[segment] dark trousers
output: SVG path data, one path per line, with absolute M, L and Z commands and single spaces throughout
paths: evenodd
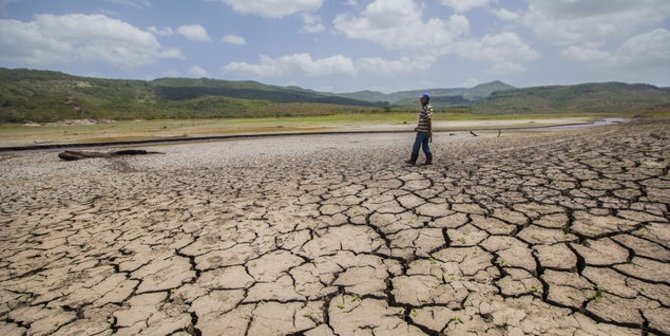
M 432 152 L 430 146 L 430 137 L 428 132 L 417 132 L 414 144 L 412 150 L 412 156 L 418 156 L 420 147 L 422 148 L 424 153 L 427 157 L 432 157 Z

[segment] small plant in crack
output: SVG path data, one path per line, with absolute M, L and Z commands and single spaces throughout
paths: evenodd
M 429 259 L 431 264 L 434 265 L 438 264 L 440 261 L 431 256 Z
M 541 292 L 539 287 L 536 285 L 534 285 L 530 287 L 530 291 L 533 293 L 539 293 Z
M 463 245 L 466 244 L 466 240 L 464 236 L 462 237 L 460 237 L 457 241 L 461 244 Z
M 452 322 L 456 325 L 460 324 L 464 324 L 464 323 L 461 317 L 457 316 L 456 317 L 452 317 L 450 320 L 450 322 Z
M 342 309 L 340 310 L 345 309 L 345 305 L 343 304 L 337 304 L 337 308 Z
M 314 322 L 318 322 L 318 319 L 314 316 L 313 312 L 308 312 L 303 315 L 304 317 L 309 319 L 313 321 Z
M 499 258 L 495 260 L 494 264 L 500 267 L 503 267 L 507 265 L 504 259 L 501 259 Z
M 415 318 L 418 317 L 418 312 L 414 307 L 412 310 L 411 308 L 410 315 Z
M 353 294 L 352 297 L 351 302 L 361 301 L 361 297 L 358 295 L 357 294 Z
M 602 299 L 603 295 L 602 291 L 597 285 L 593 287 L 594 293 L 589 299 L 592 300 L 597 303 Z

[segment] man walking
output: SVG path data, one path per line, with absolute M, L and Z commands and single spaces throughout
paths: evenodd
M 418 126 L 414 129 L 417 133 L 413 147 L 410 160 L 406 161 L 405 162 L 411 165 L 415 165 L 419 155 L 419 149 L 422 148 L 426 158 L 425 165 L 432 165 L 432 154 L 430 146 L 430 142 L 432 141 L 432 120 L 433 108 L 429 105 L 430 95 L 425 91 L 419 98 L 422 107 L 420 113 Z

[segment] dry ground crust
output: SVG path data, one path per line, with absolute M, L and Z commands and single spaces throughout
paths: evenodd
M 482 134 L 478 137 L 438 135 L 434 142 L 436 164 L 429 167 L 407 167 L 400 162 L 407 158 L 413 136 L 406 134 L 295 137 L 244 140 L 155 147 L 167 155 L 61 162 L 51 153 L 0 154 L 0 335 L 441 335 L 666 335 L 670 333 L 670 230 L 668 219 L 670 196 L 670 123 L 638 124 L 558 132 Z

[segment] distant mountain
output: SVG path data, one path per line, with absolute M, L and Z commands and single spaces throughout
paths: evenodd
M 416 105 L 417 97 L 426 91 L 430 93 L 434 104 L 443 103 L 439 106 L 469 106 L 475 101 L 485 98 L 492 94 L 493 92 L 514 89 L 515 87 L 500 81 L 496 81 L 488 83 L 480 84 L 472 88 L 436 88 L 424 90 L 419 90 L 403 91 L 386 94 L 375 91 L 363 91 L 341 94 L 338 96 L 359 100 L 374 102 L 382 101 L 394 105 L 405 106 Z
M 392 103 L 392 101 L 389 97 L 390 95 L 385 94 L 381 92 L 364 90 L 365 91 L 360 91 L 349 93 L 340 94 L 337 96 L 370 102 L 381 101 Z
M 660 88 L 646 84 L 630 84 L 614 82 L 606 83 L 592 83 L 564 86 L 549 86 L 499 91 L 492 93 L 489 97 L 479 100 L 472 107 L 474 113 L 514 114 L 537 113 L 576 113 L 587 112 L 591 113 L 606 112 L 625 112 L 638 111 L 642 109 L 648 109 L 658 106 L 670 104 L 670 88 Z
M 479 100 L 488 97 L 495 92 L 510 90 L 515 89 L 515 87 L 500 81 L 495 81 L 487 83 L 480 84 L 470 89 L 463 93 L 463 97 L 468 100 L 473 101 Z

